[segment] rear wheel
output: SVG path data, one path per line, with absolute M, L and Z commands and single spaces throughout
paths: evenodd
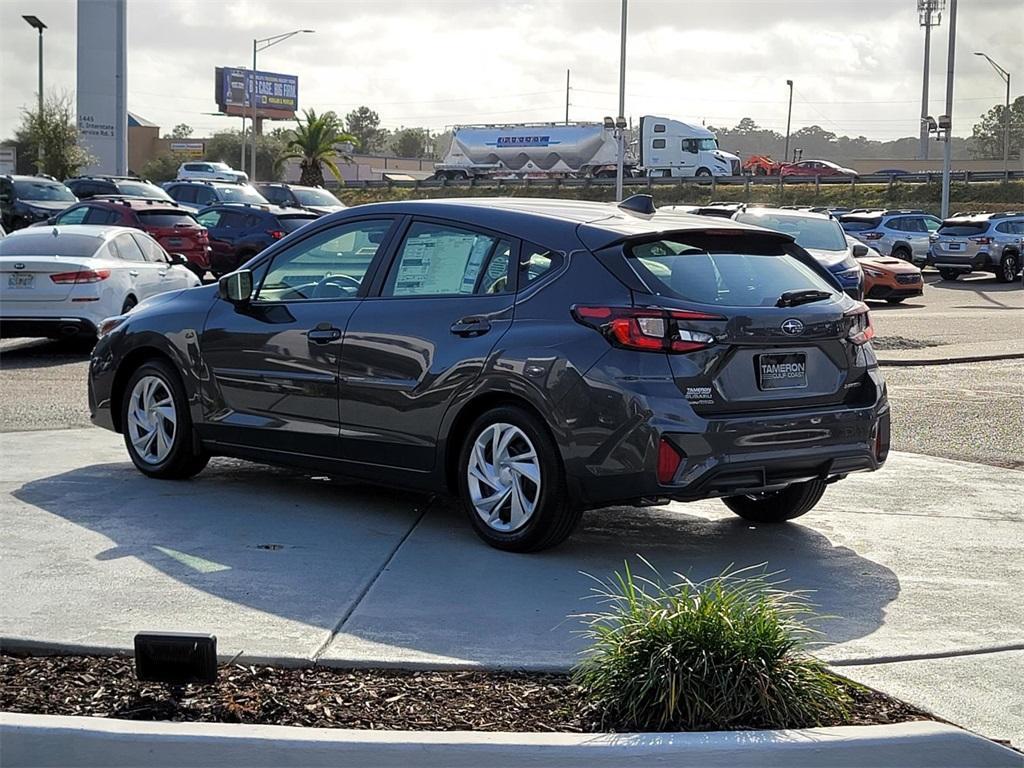
M 459 459 L 459 488 L 463 506 L 476 533 L 492 547 L 519 552 L 537 551 L 557 545 L 570 535 L 580 519 L 581 510 L 570 504 L 566 488 L 564 472 L 556 446 L 542 422 L 524 409 L 513 406 L 502 406 L 483 413 L 469 429 Z
M 898 247 L 893 249 L 892 254 L 891 254 L 893 258 L 897 258 L 908 262 L 912 262 L 912 255 L 911 251 L 903 247 Z
M 201 471 L 209 460 L 208 454 L 196 447 L 187 400 L 179 375 L 170 364 L 161 360 L 152 360 L 140 366 L 132 375 L 127 383 L 121 405 L 121 424 L 127 450 L 135 466 L 146 476 L 164 479 L 183 479 L 191 477 Z
M 746 520 L 759 523 L 780 523 L 804 515 L 816 505 L 824 493 L 826 486 L 824 481 L 818 479 L 793 484 L 781 490 L 766 493 L 722 498 L 725 505 L 736 514 Z
M 1015 280 L 1020 266 L 1017 254 L 1013 253 L 1008 253 L 1003 255 L 997 275 L 998 282 L 1011 282 Z
M 940 268 L 939 270 L 940 276 L 942 280 L 951 281 L 956 281 L 960 274 L 958 270 Z

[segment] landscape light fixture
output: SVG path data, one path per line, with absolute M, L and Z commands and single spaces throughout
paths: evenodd
M 251 109 L 251 128 L 252 136 L 249 177 L 251 182 L 256 180 L 257 108 L 256 100 L 257 58 L 257 53 L 299 34 L 316 32 L 311 29 L 300 29 L 262 39 L 253 39 L 252 86 L 250 93 Z
M 1003 166 L 1004 177 L 1008 180 L 1009 162 L 1010 115 L 1010 73 L 997 64 L 991 57 L 982 52 L 975 52 L 974 55 L 984 57 L 988 62 L 1004 81 L 1006 86 L 1005 105 L 1004 109 Z
M 172 686 L 181 686 L 194 683 L 211 684 L 217 680 L 217 662 L 216 637 L 212 635 L 177 633 L 137 633 L 134 638 L 136 676 L 139 681 L 162 683 Z

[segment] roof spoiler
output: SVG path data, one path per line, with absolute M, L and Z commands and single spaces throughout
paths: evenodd
M 652 195 L 644 194 L 635 194 L 618 203 L 617 207 L 622 210 L 633 213 L 645 215 L 653 215 L 656 211 Z

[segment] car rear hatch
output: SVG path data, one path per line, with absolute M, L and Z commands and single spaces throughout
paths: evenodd
M 0 260 L 0 304 L 23 302 L 57 302 L 65 300 L 69 297 L 79 275 L 89 270 L 88 260 L 74 259 L 63 259 L 59 257 L 32 257 L 2 256 Z
M 953 263 L 970 262 L 978 252 L 981 246 L 990 243 L 989 237 L 984 236 L 989 226 L 989 222 L 963 219 L 950 219 L 945 221 L 932 237 L 931 246 L 933 260 L 937 265 L 946 262 Z
M 181 253 L 187 256 L 197 253 L 205 254 L 208 243 L 207 231 L 189 212 L 175 209 L 160 209 L 156 210 L 138 210 L 137 215 L 146 232 L 152 236 L 170 253 Z
M 651 320 L 637 320 L 636 332 L 665 332 L 663 344 L 680 394 L 699 415 L 711 416 L 875 401 L 875 393 L 867 371 L 875 360 L 863 347 L 873 334 L 865 305 L 845 297 L 788 238 L 727 233 L 686 233 L 659 235 L 663 239 L 627 242 L 617 256 L 636 278 L 633 307 L 654 313 Z M 607 265 L 613 264 L 607 251 L 598 257 Z

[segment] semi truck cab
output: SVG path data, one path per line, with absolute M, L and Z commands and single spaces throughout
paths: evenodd
M 719 149 L 717 139 L 713 132 L 704 127 L 656 116 L 642 116 L 640 120 L 638 147 L 638 158 L 641 172 L 650 177 L 736 176 L 743 174 L 740 157 Z

